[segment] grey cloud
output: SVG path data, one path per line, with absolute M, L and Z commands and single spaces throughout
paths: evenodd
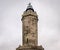
M 33 6 L 33 7 L 36 11 L 38 14 L 39 21 L 38 24 L 38 32 L 39 40 L 38 38 L 39 42 L 39 46 L 41 43 L 45 49 L 46 50 L 60 50 L 59 45 L 60 47 L 60 32 L 59 34 L 60 25 L 58 24 L 60 24 L 59 20 L 60 22 L 59 16 L 60 18 L 60 0 L 35 0 L 37 1 L 33 0 L 32 1 L 30 0 L 26 1 L 28 0 L 0 0 L 0 50 L 15 50 L 17 46 L 18 48 L 19 44 L 22 44 L 22 28 L 21 17 L 23 16 L 21 16 L 23 12 L 23 10 L 24 12 L 29 2 L 31 2 Z

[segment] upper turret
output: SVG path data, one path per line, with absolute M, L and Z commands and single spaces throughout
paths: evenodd
M 38 16 L 36 12 L 34 10 L 31 4 L 32 3 L 29 3 L 26 9 L 22 15 L 22 19 L 21 20 L 25 19 L 24 18 L 24 17 L 33 16 L 37 19 L 38 22 Z

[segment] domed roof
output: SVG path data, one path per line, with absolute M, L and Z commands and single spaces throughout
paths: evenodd
M 29 10 L 35 11 L 34 10 L 32 6 L 30 2 L 27 7 L 26 11 Z

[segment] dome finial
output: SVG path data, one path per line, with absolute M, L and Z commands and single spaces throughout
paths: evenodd
M 31 4 L 32 3 L 27 4 L 30 6 Z
M 28 8 L 33 8 L 30 2 L 27 7 Z

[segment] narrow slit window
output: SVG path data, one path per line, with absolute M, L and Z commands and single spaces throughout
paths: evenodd
M 28 37 L 27 39 L 27 44 L 28 42 Z

